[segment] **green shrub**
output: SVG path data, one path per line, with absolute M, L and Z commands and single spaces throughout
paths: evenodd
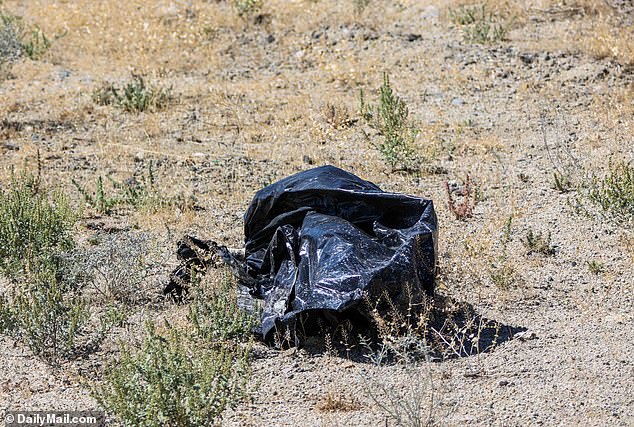
M 620 225 L 631 227 L 634 226 L 634 167 L 626 163 L 622 162 L 617 164 L 610 163 L 608 173 L 603 177 L 593 176 L 584 187 L 580 189 L 579 202 L 582 207 L 584 198 L 593 206 L 584 208 L 587 213 L 593 213 L 598 211 L 599 215 Z
M 219 285 L 213 286 L 208 280 L 204 280 L 195 287 L 193 300 L 189 306 L 189 318 L 200 337 L 211 342 L 231 340 L 244 340 L 250 337 L 257 318 L 257 313 L 250 314 L 238 306 L 236 290 L 236 282 L 228 271 L 223 271 Z
M 0 189 L 0 270 L 14 283 L 24 279 L 31 275 L 36 276 L 40 273 L 56 273 L 58 268 L 58 256 L 74 247 L 73 228 L 77 217 L 70 207 L 68 200 L 59 192 L 52 193 L 50 198 L 40 192 L 38 178 L 26 175 L 17 177 L 13 175 L 9 188 L 5 190 Z
M 9 189 L 0 191 L 0 271 L 10 280 L 9 289 L 0 298 L 0 332 L 9 333 L 25 340 L 33 352 L 53 364 L 62 356 L 66 356 L 73 352 L 76 337 L 81 331 L 88 318 L 86 306 L 80 295 L 80 284 L 66 280 L 63 276 L 63 254 L 74 247 L 72 231 L 76 217 L 65 198 L 59 193 L 53 193 L 50 198 L 40 192 L 38 179 L 26 175 L 13 177 Z
M 153 324 L 147 323 L 147 334 L 140 349 L 134 350 L 122 345 L 120 359 L 106 371 L 104 383 L 94 389 L 94 395 L 105 408 L 115 414 L 125 426 L 195 426 L 212 425 L 220 419 L 225 409 L 236 405 L 245 395 L 249 370 L 248 349 L 230 345 L 209 347 L 187 337 L 177 329 L 168 326 L 165 336 L 158 334 Z
M 53 277 L 44 275 L 39 277 L 24 289 L 20 290 L 13 300 L 12 316 L 16 328 L 19 332 L 19 336 L 24 339 L 34 354 L 39 355 L 49 362 L 56 363 L 60 357 L 70 356 L 75 349 L 75 342 L 78 335 L 82 334 L 89 315 L 87 307 L 80 295 L 74 290 L 70 289 L 62 282 Z
M 143 77 L 139 75 L 133 75 L 132 80 L 120 87 L 109 83 L 104 85 L 93 92 L 93 101 L 100 105 L 114 105 L 128 112 L 140 112 L 149 111 L 154 112 L 164 109 L 172 100 L 171 90 L 159 88 L 151 85 L 147 85 Z
M 388 74 L 384 73 L 383 83 L 379 89 L 379 96 L 378 105 L 374 107 L 366 104 L 362 90 L 360 94 L 360 110 L 362 117 L 369 121 L 371 125 L 377 129 L 383 138 L 382 142 L 374 145 L 380 152 L 387 163 L 394 169 L 400 168 L 407 170 L 416 169 L 418 159 L 411 147 L 419 131 L 410 124 L 408 119 L 409 111 L 407 106 L 403 100 L 397 96 L 391 86 Z
M 37 28 L 24 33 L 22 40 L 22 48 L 27 57 L 34 60 L 42 57 L 47 50 L 51 47 L 52 43 L 51 41 L 41 29 Z

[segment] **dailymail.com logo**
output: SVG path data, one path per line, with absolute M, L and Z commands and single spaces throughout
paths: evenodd
M 4 418 L 6 427 L 20 426 L 21 427 L 101 427 L 105 426 L 105 413 L 98 411 L 7 411 Z

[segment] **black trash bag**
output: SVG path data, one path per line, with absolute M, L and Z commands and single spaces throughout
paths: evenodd
M 242 284 L 248 287 L 252 296 L 263 301 L 261 331 L 264 338 L 269 339 L 276 328 L 293 324 L 300 314 L 315 315 L 362 312 L 363 298 L 388 294 L 391 298 L 401 294 L 407 285 L 410 292 L 433 294 L 437 251 L 437 220 L 431 200 L 400 194 L 384 192 L 374 184 L 333 166 L 323 166 L 288 177 L 261 190 L 256 194 L 245 215 L 245 251 L 243 260 L 224 248 L 208 242 L 198 241 L 207 247 L 214 246 L 216 254 L 229 265 Z M 180 251 L 190 255 L 189 262 L 195 265 L 199 257 L 181 247 Z M 196 242 L 184 240 L 186 246 Z

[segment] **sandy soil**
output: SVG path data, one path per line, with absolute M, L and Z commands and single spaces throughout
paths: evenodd
M 238 18 L 231 2 L 188 1 L 66 2 L 4 1 L 4 7 L 53 34 L 65 33 L 40 60 L 21 59 L 11 64 L 9 75 L 0 84 L 0 174 L 4 186 L 12 168 L 33 168 L 39 149 L 45 183 L 61 186 L 78 204 L 82 201 L 70 178 L 91 187 L 99 174 L 119 180 L 143 176 L 151 160 L 162 193 L 195 198 L 196 208 L 166 208 L 154 213 L 131 211 L 103 218 L 86 209 L 78 233 L 86 239 L 96 230 L 140 230 L 171 246 L 184 231 L 239 248 L 242 238 L 242 214 L 255 191 L 284 176 L 316 165 L 335 164 L 377 184 L 384 189 L 433 198 L 440 221 L 439 293 L 471 305 L 479 315 L 521 332 L 489 352 L 411 367 L 380 367 L 308 348 L 280 351 L 256 344 L 250 400 L 225 415 L 224 424 L 262 426 L 395 425 L 368 393 L 369 388 L 398 397 L 416 388 L 440 425 L 634 425 L 634 239 L 632 231 L 603 220 L 574 213 L 574 192 L 563 193 L 554 188 L 553 172 L 563 172 L 576 184 L 592 173 L 602 174 L 610 161 L 634 161 L 634 60 L 630 44 L 634 12 L 631 2 L 608 2 L 615 11 L 601 9 L 603 2 L 491 2 L 499 17 L 517 16 L 507 40 L 484 44 L 468 43 L 446 14 L 453 2 L 371 1 L 361 14 L 354 14 L 353 2 L 315 1 L 266 1 L 258 17 Z M 138 311 L 125 328 L 117 328 L 97 352 L 54 369 L 32 355 L 24 344 L 5 337 L 0 342 L 0 409 L 85 409 L 98 407 L 87 385 L 116 350 L 117 339 L 134 335 L 144 319 L 175 315 L 187 309 L 165 302 Z M 421 173 L 392 172 L 373 145 L 382 137 L 359 118 L 359 88 L 374 103 L 384 70 L 408 106 L 411 120 L 420 131 L 413 148 L 426 159 Z M 92 92 L 104 82 L 126 82 L 134 70 L 175 94 L 175 101 L 161 112 L 135 114 L 93 103 Z M 460 222 L 448 211 L 445 182 L 461 184 L 467 174 L 478 182 L 480 197 L 472 218 Z M 529 231 L 550 235 L 554 254 L 529 253 L 523 241 Z M 318 409 L 329 394 L 354 404 L 340 411 Z M 512 272 L 504 283 L 492 279 L 496 267 Z M 164 276 L 147 285 L 151 295 L 159 293 Z M 327 111 L 333 106 L 342 118 L 333 126 Z M 602 270 L 593 274 L 587 263 L 599 262 Z M 165 265 L 166 273 L 176 262 L 174 256 Z

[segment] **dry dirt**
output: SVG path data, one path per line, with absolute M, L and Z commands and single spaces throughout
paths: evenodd
M 40 60 L 15 60 L 0 86 L 0 178 L 5 186 L 13 168 L 34 170 L 39 149 L 45 183 L 59 186 L 80 204 L 82 200 L 70 178 L 92 189 L 99 174 L 121 180 L 144 174 L 151 160 L 163 194 L 195 197 L 197 208 L 165 208 L 153 213 L 137 211 L 101 218 L 86 208 L 78 233 L 86 238 L 96 229 L 138 229 L 165 243 L 169 252 L 180 234 L 188 232 L 238 248 L 242 242 L 242 215 L 255 191 L 280 178 L 315 165 L 332 164 L 348 170 L 388 190 L 433 198 L 440 222 L 440 293 L 471 305 L 478 314 L 523 332 L 489 352 L 418 366 L 415 371 L 398 366 L 380 367 L 307 349 L 279 351 L 256 344 L 250 400 L 225 415 L 224 424 L 262 426 L 395 425 L 368 395 L 368 388 L 399 395 L 420 384 L 423 394 L 433 390 L 434 400 L 422 399 L 441 425 L 634 425 L 634 240 L 632 232 L 602 220 L 575 213 L 570 204 L 576 193 L 562 193 L 554 188 L 553 172 L 562 170 L 574 183 L 604 171 L 610 161 L 634 161 L 634 7 L 630 1 L 490 1 L 497 16 L 516 18 L 506 40 L 487 44 L 467 43 L 446 12 L 455 2 L 371 0 L 362 13 L 354 13 L 354 1 L 265 0 L 261 12 L 242 19 L 229 1 L 6 1 L 2 7 L 51 34 L 64 34 Z M 146 317 L 158 319 L 187 309 L 155 301 L 150 309 L 142 308 L 94 354 L 53 369 L 31 354 L 23 344 L 4 337 L 0 342 L 0 409 L 85 409 L 97 407 L 85 384 L 116 348 L 116 340 L 134 335 Z M 373 145 L 382 138 L 358 117 L 360 88 L 373 103 L 384 72 L 388 72 L 394 89 L 407 102 L 411 119 L 420 130 L 413 148 L 426 159 L 422 173 L 392 172 Z M 93 103 L 92 92 L 104 82 L 126 82 L 134 71 L 162 88 L 170 88 L 176 99 L 162 111 L 136 114 Z M 476 180 L 481 194 L 472 219 L 458 221 L 448 212 L 445 181 L 461 183 L 467 174 Z M 529 253 L 523 242 L 529 230 L 551 236 L 554 255 Z M 354 404 L 332 411 L 318 409 L 328 395 Z M 496 268 L 510 272 L 506 280 L 492 280 Z M 589 270 L 589 261 L 603 266 L 597 274 Z M 161 280 L 148 284 L 157 295 Z M 165 266 L 166 273 L 175 263 L 173 256 Z M 334 107 L 341 121 L 327 114 Z

